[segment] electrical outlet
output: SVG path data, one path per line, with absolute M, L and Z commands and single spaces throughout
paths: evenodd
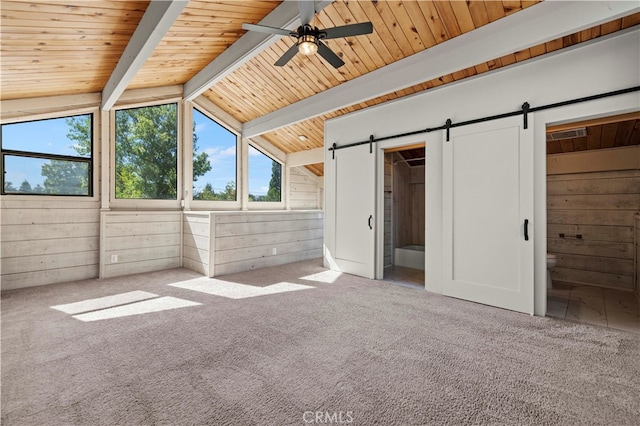
M 277 248 L 275 247 L 273 248 L 272 249 L 272 255 L 277 255 Z
M 117 263 L 118 261 L 118 256 L 116 253 L 115 255 L 111 255 L 111 263 Z

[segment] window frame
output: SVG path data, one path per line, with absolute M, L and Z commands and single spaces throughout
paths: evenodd
M 187 172 L 188 185 L 189 191 L 188 197 L 191 208 L 195 210 L 237 210 L 241 208 L 242 198 L 242 182 L 243 178 L 242 167 L 242 160 L 241 137 L 240 133 L 210 112 L 204 107 L 194 103 L 189 110 L 189 122 L 193 124 L 193 111 L 196 110 L 235 136 L 236 140 L 236 201 L 206 200 L 198 200 L 193 198 L 193 141 L 192 132 L 190 132 L 187 155 L 190 160 L 190 166 Z
M 249 192 L 248 185 L 250 173 L 249 155 L 249 151 L 247 148 L 247 171 L 246 175 L 247 183 L 247 195 L 246 193 L 248 207 L 252 210 L 281 210 L 285 208 L 286 187 L 285 182 L 286 164 L 264 148 L 256 143 L 249 140 L 248 148 L 252 147 L 272 160 L 280 164 L 281 168 L 281 194 L 280 201 L 252 201 L 248 199 Z
M 183 122 L 182 111 L 182 99 L 177 97 L 172 97 L 160 100 L 156 99 L 147 101 L 118 104 L 109 111 L 109 146 L 110 150 L 109 169 L 109 201 L 110 207 L 117 208 L 144 209 L 153 209 L 157 208 L 164 209 L 180 209 L 182 197 L 184 180 L 183 175 L 183 137 L 182 126 Z M 116 198 L 116 123 L 115 119 L 117 111 L 131 109 L 157 106 L 158 105 L 176 104 L 177 147 L 176 170 L 177 175 L 176 180 L 176 199 L 126 199 Z
M 99 135 L 100 119 L 98 108 L 83 108 L 40 114 L 33 114 L 1 120 L 0 125 L 5 125 L 75 117 L 89 114 L 91 122 L 91 152 L 89 157 L 80 157 L 58 154 L 39 153 L 27 151 L 4 149 L 0 145 L 0 170 L 2 174 L 0 181 L 0 197 L 5 198 L 27 199 L 31 198 L 45 201 L 50 200 L 72 200 L 95 201 L 99 199 L 99 181 L 100 183 L 99 150 L 96 146 L 100 141 Z M 70 161 L 88 164 L 88 194 L 60 194 L 38 193 L 5 192 L 4 185 L 5 155 L 27 158 L 50 160 Z

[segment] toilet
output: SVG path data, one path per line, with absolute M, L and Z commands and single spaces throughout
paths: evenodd
M 557 260 L 556 255 L 548 253 L 547 254 L 547 288 L 552 288 L 553 286 L 550 271 L 553 268 L 557 266 Z

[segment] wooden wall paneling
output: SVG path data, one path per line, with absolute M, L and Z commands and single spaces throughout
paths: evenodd
M 101 212 L 104 245 L 101 248 L 102 278 L 180 267 L 182 263 L 182 216 L 180 212 L 112 212 Z M 117 256 L 117 261 L 112 262 L 112 256 Z
M 13 200 L 3 197 L 0 213 L 0 249 L 2 290 L 14 289 L 96 277 L 98 276 L 99 222 L 99 201 L 86 201 L 70 202 L 66 200 L 52 200 L 49 196 L 47 201 L 28 199 Z
M 636 194 L 640 185 L 640 171 L 636 170 L 630 170 L 626 172 L 624 177 L 619 176 L 619 173 L 609 171 L 578 174 L 571 179 L 567 179 L 565 175 L 558 175 L 548 176 L 548 181 L 554 181 L 553 185 L 547 189 L 547 195 L 559 195 L 566 194 L 570 195 L 581 194 Z
M 411 175 L 409 167 L 401 159 L 400 154 L 394 152 L 393 159 L 394 163 L 393 174 L 393 203 L 394 235 L 395 239 L 394 244 L 394 248 L 400 248 L 411 244 L 411 212 L 410 189 L 410 181 Z
M 425 198 L 426 194 L 425 189 L 425 166 L 416 166 L 411 168 L 411 206 L 412 240 L 413 244 L 421 245 L 425 245 L 425 207 L 426 209 Z
M 590 238 L 597 241 L 616 241 L 626 243 L 633 243 L 633 226 L 601 225 L 584 225 L 562 224 L 549 224 L 547 227 L 547 233 L 549 238 L 560 238 L 559 234 L 571 235 L 580 234 L 585 235 L 589 235 Z
M 640 170 L 623 170 L 606 172 L 564 174 L 547 176 L 547 199 L 548 213 L 547 217 L 548 251 L 557 255 L 559 266 L 551 271 L 553 280 L 630 290 L 634 289 L 634 260 L 636 256 L 634 242 L 634 217 L 640 210 Z M 582 238 L 577 238 L 576 234 L 581 234 Z
M 290 169 L 290 192 L 289 196 L 290 202 L 290 208 L 293 210 L 307 210 L 321 208 L 318 204 L 318 183 L 317 178 L 309 176 L 308 172 L 304 172 L 301 167 L 294 167 Z
M 635 260 L 634 258 L 635 266 L 635 292 L 638 299 L 640 302 L 640 214 L 635 216 Z
M 606 210 L 597 211 L 595 210 L 565 210 L 559 211 L 549 210 L 547 216 L 548 223 L 559 224 L 583 224 L 596 225 L 633 226 L 633 212 L 626 211 Z
M 572 237 L 548 239 L 548 250 L 553 253 L 578 254 L 588 256 L 612 258 L 633 259 L 633 243 L 625 243 L 605 241 L 591 241 L 589 235 L 584 235 L 582 240 Z M 560 264 L 558 267 L 562 267 Z
M 210 241 L 211 237 L 210 222 L 210 214 L 206 212 L 185 212 L 183 215 L 183 252 L 182 259 L 183 267 L 202 274 L 206 276 L 210 276 Z
M 634 265 L 633 259 L 616 258 L 606 257 L 596 257 L 588 255 L 572 254 L 563 254 L 559 255 L 564 266 L 569 269 L 598 272 L 612 274 L 621 274 L 626 276 L 633 277 L 633 271 Z
M 394 153 L 385 153 L 384 160 L 384 245 L 384 267 L 393 265 L 394 233 L 394 223 L 393 190 L 394 186 L 393 181 L 393 163 Z
M 634 194 L 599 194 L 559 195 L 551 195 L 547 197 L 547 205 L 549 209 L 566 209 L 569 207 L 573 210 L 608 210 L 617 209 L 638 210 L 640 205 L 640 193 Z
M 215 226 L 215 276 L 269 266 L 274 266 L 297 261 L 322 257 L 323 237 L 323 213 L 318 211 L 306 212 L 260 213 L 254 212 L 217 213 L 213 214 Z M 275 248 L 277 254 L 272 254 Z
M 582 269 L 568 269 L 559 267 L 552 270 L 552 279 L 555 280 L 579 284 L 593 285 L 608 288 L 613 288 L 625 290 L 633 290 L 633 284 L 632 277 L 618 273 L 615 274 L 605 273 L 594 271 L 589 271 Z

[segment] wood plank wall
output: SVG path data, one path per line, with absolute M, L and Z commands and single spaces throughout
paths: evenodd
M 394 153 L 386 153 L 384 160 L 384 267 L 393 265 L 393 161 Z
M 215 272 L 216 276 L 270 266 L 274 266 L 321 257 L 323 252 L 323 212 L 319 211 L 297 212 L 247 212 L 217 213 L 213 215 L 214 223 L 213 237 Z M 276 254 L 272 254 L 275 248 Z
M 425 245 L 425 166 L 408 167 L 403 161 L 396 161 L 393 172 L 394 227 L 395 247 L 403 247 L 409 245 Z
M 289 195 L 290 199 L 290 208 L 293 210 L 299 210 L 318 209 L 322 208 L 322 198 L 321 189 L 318 184 L 318 177 L 313 177 L 299 167 L 293 167 L 290 171 L 290 191 Z
M 210 226 L 212 213 L 208 212 L 185 212 L 183 216 L 183 266 L 197 272 L 209 277 L 213 277 L 213 267 L 209 266 L 213 264 L 211 260 L 213 253 L 211 246 L 213 240 Z
M 0 223 L 1 247 L 1 290 L 7 290 L 98 277 L 99 251 L 99 201 L 31 200 L 5 200 L 1 201 Z
M 635 248 L 636 252 L 635 261 L 635 292 L 638 299 L 640 302 L 640 214 L 635 216 Z
M 558 259 L 558 266 L 551 272 L 552 280 L 557 281 L 631 290 L 635 287 L 634 276 L 636 249 L 634 242 L 634 217 L 640 210 L 640 170 L 615 170 L 608 171 L 551 175 L 547 177 L 547 211 L 548 252 L 556 254 Z M 575 238 L 575 234 L 582 234 L 582 239 Z M 566 237 L 560 238 L 559 233 L 564 233 Z
M 165 212 L 146 211 L 130 212 L 119 212 L 112 211 L 101 213 L 101 266 L 100 277 L 104 278 L 180 267 L 182 254 L 182 212 L 169 211 Z M 117 262 L 111 262 L 114 255 L 118 256 Z

